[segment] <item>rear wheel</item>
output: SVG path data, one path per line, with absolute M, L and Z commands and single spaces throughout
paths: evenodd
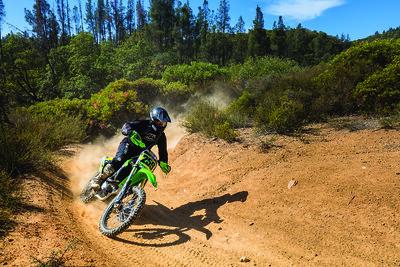
M 91 187 L 91 183 L 93 179 L 95 176 L 89 180 L 83 189 L 80 195 L 80 198 L 82 202 L 86 204 L 87 203 L 91 202 L 94 198 L 95 197 L 95 193 Z
M 126 194 L 122 199 L 120 205 L 115 205 L 115 199 L 109 203 L 107 207 L 104 211 L 100 219 L 99 228 L 100 232 L 104 235 L 109 237 L 113 237 L 119 234 L 128 228 L 139 215 L 144 206 L 146 199 L 146 195 L 144 189 L 141 187 L 135 186 L 131 188 L 132 194 Z

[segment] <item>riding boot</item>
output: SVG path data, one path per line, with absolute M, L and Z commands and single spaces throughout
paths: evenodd
M 115 172 L 114 167 L 110 164 L 106 164 L 102 171 L 103 172 L 98 173 L 95 177 L 93 177 L 91 184 L 91 188 L 95 190 L 101 189 L 100 188 L 101 184 L 110 176 Z

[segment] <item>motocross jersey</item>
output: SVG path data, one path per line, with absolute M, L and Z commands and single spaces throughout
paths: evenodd
M 122 166 L 125 161 L 138 155 L 142 152 L 144 148 L 148 148 L 149 149 L 155 145 L 159 146 L 158 147 L 159 153 L 159 160 L 168 163 L 167 142 L 166 137 L 163 129 L 158 128 L 149 120 L 136 120 L 138 121 L 128 122 L 124 124 L 121 130 L 122 134 L 126 136 L 121 142 L 119 146 L 116 154 L 112 161 L 112 164 L 116 170 L 117 169 Z M 134 130 L 140 137 L 145 146 L 145 147 L 141 147 L 133 143 L 130 137 Z

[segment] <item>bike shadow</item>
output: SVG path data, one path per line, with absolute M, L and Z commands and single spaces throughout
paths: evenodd
M 164 247 L 176 245 L 184 243 L 192 239 L 186 232 L 190 230 L 195 230 L 205 234 L 207 240 L 212 236 L 212 232 L 205 227 L 211 223 L 220 223 L 223 221 L 218 214 L 217 210 L 225 204 L 239 201 L 246 202 L 248 195 L 248 191 L 242 191 L 234 194 L 226 194 L 216 197 L 188 203 L 176 208 L 169 208 L 161 203 L 154 201 L 156 205 L 146 205 L 140 217 L 134 223 L 135 229 L 131 228 L 124 232 L 133 233 L 134 239 L 126 239 L 119 236 L 114 238 L 114 240 L 133 245 L 152 247 Z M 136 226 L 145 226 L 137 230 Z M 147 227 L 154 224 L 156 227 Z

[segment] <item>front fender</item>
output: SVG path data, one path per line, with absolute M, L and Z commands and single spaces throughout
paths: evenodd
M 146 179 L 148 179 L 152 185 L 156 188 L 158 187 L 157 181 L 156 180 L 156 176 L 149 170 L 145 168 L 141 168 L 134 176 L 132 180 L 133 181 L 140 181 Z

